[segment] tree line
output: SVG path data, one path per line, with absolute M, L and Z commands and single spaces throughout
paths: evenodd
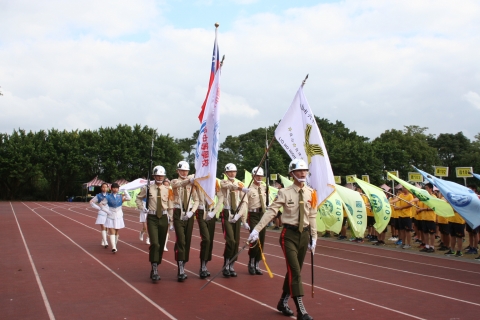
M 146 176 L 150 166 L 150 150 L 152 138 L 154 140 L 153 159 L 154 165 L 160 164 L 165 167 L 169 178 L 176 178 L 176 163 L 185 158 L 190 164 L 193 172 L 195 147 L 198 131 L 193 132 L 192 137 L 179 139 L 168 135 L 158 134 L 156 129 L 138 125 L 119 125 L 95 130 L 60 131 L 53 129 L 47 131 L 27 132 L 21 129 L 15 130 L 10 134 L 0 133 L 0 184 L 2 191 L 0 200 L 39 200 L 62 201 L 68 196 L 82 194 L 82 184 L 97 176 L 104 181 L 111 182 L 120 179 L 132 180 Z M 427 133 L 428 128 L 406 125 L 404 130 L 387 130 L 373 141 L 350 130 L 340 121 L 333 122 L 315 117 L 323 136 L 335 175 L 369 175 L 371 183 L 378 185 L 386 181 L 384 170 L 398 170 L 401 178 L 406 178 L 408 172 L 413 171 L 412 165 L 432 173 L 432 165 L 451 167 L 449 180 L 455 180 L 454 166 L 471 166 L 480 171 L 480 133 L 472 142 L 461 133 L 432 135 Z M 220 146 L 217 177 L 221 178 L 224 166 L 230 162 L 235 163 L 239 169 L 237 178 L 244 179 L 244 169 L 250 170 L 259 164 L 266 147 L 266 140 L 273 137 L 276 126 L 259 128 L 237 136 L 228 136 Z M 269 167 L 271 173 L 279 173 L 286 176 L 290 158 L 278 143 L 274 142 L 269 153 Z

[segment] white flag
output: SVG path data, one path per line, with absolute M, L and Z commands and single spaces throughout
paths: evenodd
M 195 185 L 201 189 L 206 195 L 206 199 L 209 204 L 213 203 L 215 195 L 216 176 L 219 144 L 219 112 L 220 84 L 221 66 L 217 71 L 206 101 L 205 111 L 203 117 L 197 140 L 195 156 Z
M 309 168 L 309 173 L 307 177 L 307 184 L 311 187 L 316 190 L 318 197 L 317 205 L 321 205 L 324 200 L 330 196 L 335 189 L 335 182 L 333 173 L 327 152 L 319 129 L 316 123 L 315 118 L 304 95 L 302 86 L 300 87 L 290 107 L 282 119 L 275 132 L 275 137 L 292 159 L 302 158 L 307 164 Z

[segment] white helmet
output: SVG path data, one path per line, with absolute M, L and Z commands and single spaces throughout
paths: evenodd
M 166 174 L 166 172 L 163 166 L 155 166 L 153 170 L 152 176 L 153 175 L 165 176 Z
M 236 171 L 237 171 L 237 169 L 235 165 L 231 163 L 228 163 L 225 167 L 225 172 Z
M 190 169 L 188 162 L 184 161 L 180 161 L 177 165 L 177 170 L 185 170 L 189 171 Z
M 289 165 L 289 173 L 293 171 L 300 170 L 308 170 L 308 167 L 304 160 L 300 159 L 295 159 L 291 161 Z
M 259 167 L 254 167 L 252 170 L 252 174 L 255 175 L 264 176 L 264 173 L 263 168 Z

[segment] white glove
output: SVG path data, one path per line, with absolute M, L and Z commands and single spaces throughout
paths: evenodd
M 316 244 L 316 240 L 314 239 L 313 238 L 311 242 L 308 246 L 308 249 L 312 252 L 314 253 L 315 252 Z
M 228 221 L 231 223 L 236 223 L 238 220 L 242 215 L 238 213 L 233 217 L 233 218 Z
M 124 191 L 124 195 L 125 201 L 130 201 L 131 199 L 131 198 L 128 192 L 126 191 Z
M 255 228 L 250 234 L 247 240 L 248 242 L 252 243 L 258 240 L 259 238 L 259 234 L 257 230 L 256 232 Z
M 216 214 L 215 211 L 211 211 L 208 213 L 207 214 L 206 220 L 208 221 L 215 217 Z
M 189 180 L 191 185 L 192 184 L 193 186 L 194 182 L 194 178 L 190 178 Z
M 91 207 L 93 207 L 93 208 L 98 210 L 101 211 L 102 210 L 101 207 L 96 204 L 97 203 L 90 202 Z
M 247 229 L 245 230 L 250 230 L 250 225 L 249 227 L 248 223 L 245 222 L 243 225 L 243 228 Z
M 189 212 L 186 212 L 187 219 L 185 220 L 187 220 L 193 216 L 193 212 L 191 211 L 187 211 Z
M 242 190 L 242 192 L 246 193 L 245 194 L 249 192 L 251 190 L 249 188 L 243 187 Z
M 148 214 L 149 210 L 148 209 L 144 207 L 141 211 L 142 211 L 142 213 Z
M 174 227 L 173 224 L 170 224 L 169 230 L 172 231 L 174 231 Z

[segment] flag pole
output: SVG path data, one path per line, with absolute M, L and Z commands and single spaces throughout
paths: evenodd
M 302 83 L 301 87 L 302 85 L 302 89 L 305 84 L 309 76 L 309 74 L 307 74 L 305 78 L 302 82 Z

